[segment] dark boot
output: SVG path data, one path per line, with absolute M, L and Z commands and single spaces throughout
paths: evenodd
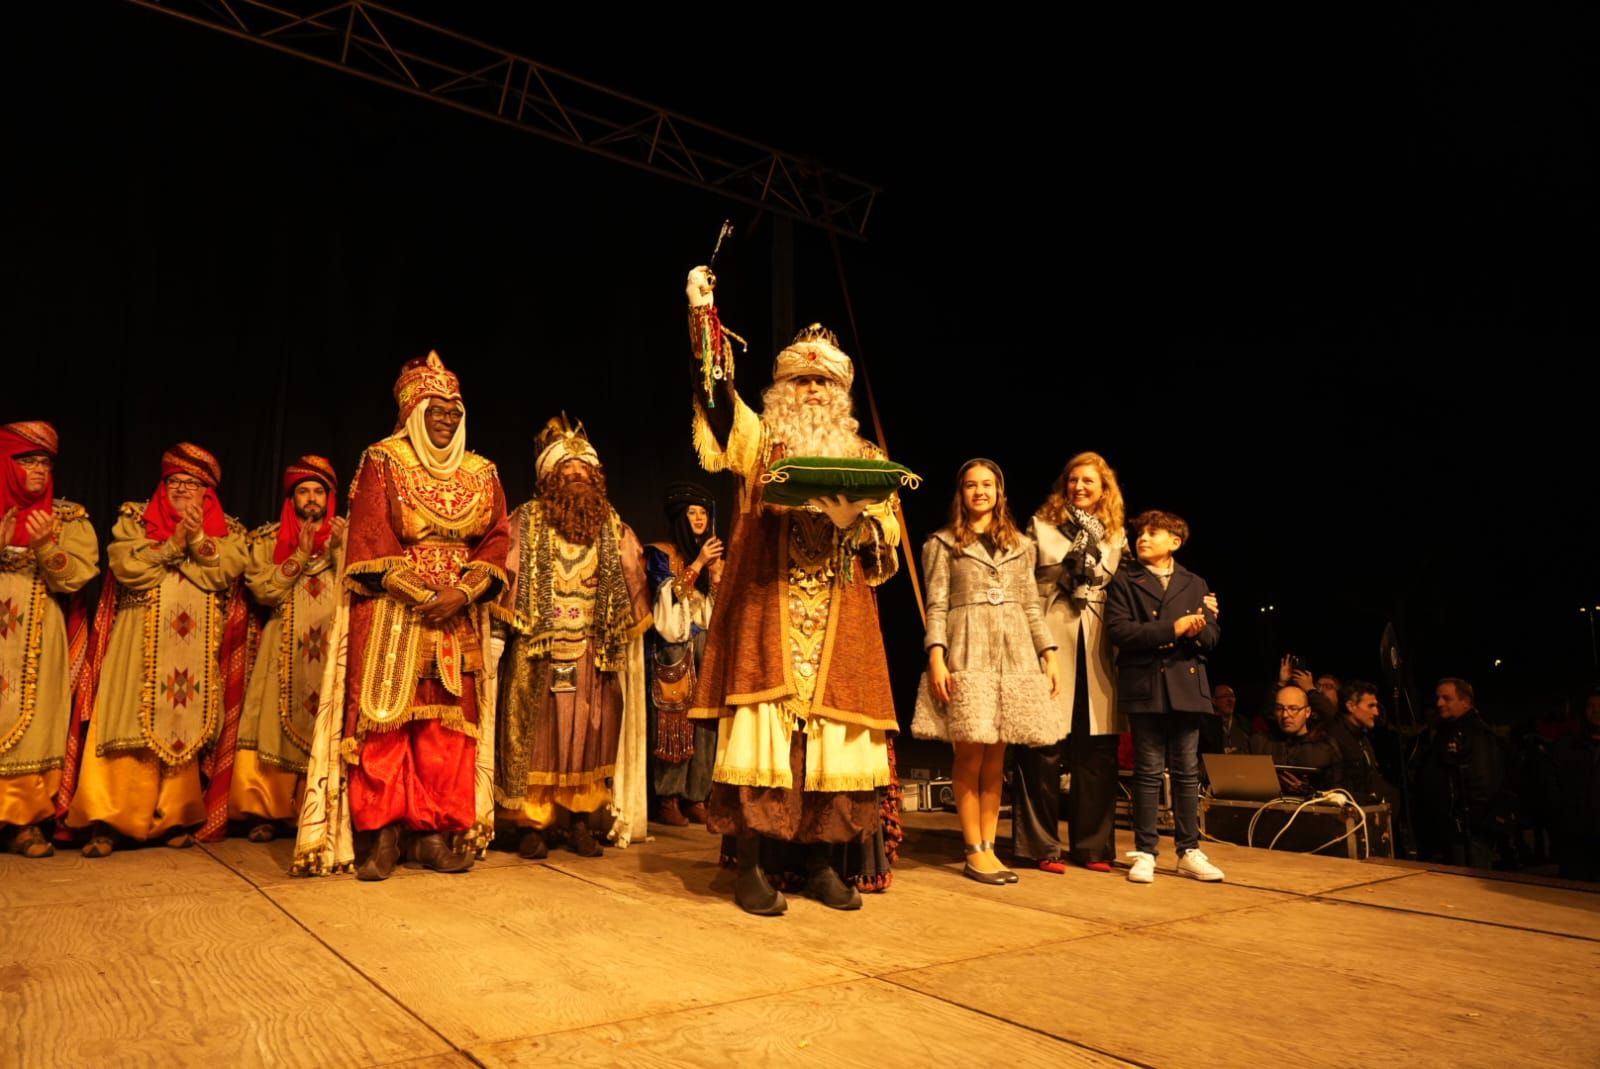
M 678 798 L 674 796 L 669 796 L 661 799 L 659 809 L 659 821 L 663 824 L 675 827 L 681 827 L 688 826 L 690 822 L 680 811 Z
M 413 840 L 408 852 L 411 859 L 434 871 L 445 873 L 460 873 L 469 870 L 475 861 L 472 851 L 460 843 L 459 836 L 451 836 L 448 840 L 444 833 L 437 831 L 418 834 Z
M 829 846 L 825 843 L 809 844 L 806 850 L 807 881 L 805 887 L 806 896 L 820 901 L 830 908 L 842 910 L 856 910 L 862 907 L 862 897 L 855 887 L 847 885 L 839 876 L 829 861 Z
M 387 879 L 392 873 L 401 853 L 401 827 L 399 823 L 392 823 L 375 832 L 358 833 L 358 843 L 361 836 L 366 836 L 368 844 L 365 856 L 358 859 L 356 875 L 359 880 L 376 881 Z
M 787 904 L 784 896 L 770 885 L 760 867 L 760 835 L 748 833 L 739 837 L 737 841 L 737 872 L 735 886 L 735 901 L 744 911 L 761 916 L 777 916 L 786 912 Z
M 568 845 L 573 852 L 584 857 L 597 857 L 603 854 L 603 845 L 598 841 L 584 818 L 574 818 L 568 833 Z
M 546 858 L 548 854 L 548 847 L 544 837 L 539 829 L 530 828 L 525 830 L 519 842 L 518 853 L 522 858 L 530 860 L 538 860 Z
M 680 808 L 682 813 L 690 823 L 704 825 L 707 821 L 707 808 L 704 801 L 696 801 Z

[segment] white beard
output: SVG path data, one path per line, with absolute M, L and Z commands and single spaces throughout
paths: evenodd
M 811 456 L 854 458 L 866 455 L 866 444 L 858 435 L 859 422 L 851 415 L 849 393 L 840 387 L 830 384 L 823 405 L 813 405 L 800 402 L 794 389 L 786 381 L 772 384 L 763 395 L 763 420 L 773 440 L 784 444 L 786 456 Z

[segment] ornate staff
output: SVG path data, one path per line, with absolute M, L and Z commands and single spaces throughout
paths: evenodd
M 732 378 L 734 373 L 734 355 L 732 342 L 737 342 L 741 350 L 748 351 L 748 344 L 742 337 L 722 326 L 715 303 L 701 307 L 691 307 L 689 311 L 690 334 L 695 353 L 700 359 L 707 407 L 715 407 L 714 382 Z M 733 234 L 733 227 L 730 221 L 724 219 L 706 268 L 706 286 L 714 288 L 716 280 L 712 268 L 725 240 Z

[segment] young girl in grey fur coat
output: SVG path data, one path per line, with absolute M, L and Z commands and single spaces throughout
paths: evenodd
M 994 852 L 1007 743 L 1036 746 L 1055 741 L 1067 732 L 1054 698 L 1058 685 L 1056 644 L 1043 620 L 1034 577 L 1036 551 L 1033 541 L 1017 529 L 1005 500 L 1003 473 L 993 461 L 977 457 L 960 467 L 950 523 L 929 537 L 922 552 L 927 586 L 926 670 L 920 682 L 912 728 L 915 737 L 949 740 L 955 749 L 952 783 L 965 845 L 965 876 L 989 885 L 1017 882 L 1017 876 L 1001 864 Z

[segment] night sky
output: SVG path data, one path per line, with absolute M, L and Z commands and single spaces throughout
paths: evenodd
M 1346 676 L 1375 677 L 1383 623 L 1399 619 L 1418 681 L 1455 673 L 1476 680 L 1490 715 L 1509 720 L 1597 682 L 1586 606 L 1597 606 L 1594 379 L 1597 238 L 1597 32 L 1579 4 L 1553 13 L 1387 15 L 1341 24 L 1298 13 L 1277 20 L 1157 22 L 1150 11 L 1070 23 L 816 24 L 774 38 L 733 14 L 578 27 L 482 5 L 393 4 L 442 24 L 883 185 L 865 242 L 844 242 L 843 262 L 861 333 L 851 336 L 828 238 L 796 225 L 796 314 L 832 325 L 871 375 L 892 453 L 927 477 L 905 503 L 915 543 L 944 520 L 958 463 L 980 453 L 1001 462 L 1017 513 L 1036 508 L 1068 455 L 1093 447 L 1117 466 L 1130 507 L 1177 510 L 1195 529 L 1180 557 L 1221 595 L 1224 641 L 1211 676 L 1255 690 L 1285 649 Z M 301 451 L 329 454 L 347 479 L 362 446 L 390 431 L 397 366 L 433 347 L 463 379 L 471 447 L 497 461 L 513 502 L 530 494 L 533 432 L 561 409 L 585 421 L 606 463 L 615 503 L 645 540 L 662 537 L 659 486 L 697 473 L 689 446 L 682 280 L 729 217 L 739 233 L 718 264 L 723 319 L 753 341 L 740 378 L 752 400 L 770 376 L 770 218 L 750 208 L 132 6 L 104 1 L 14 15 L 5 41 L 7 197 L 1 265 L 11 369 L 1 419 L 49 418 L 63 431 L 57 493 L 87 503 L 104 535 L 117 502 L 149 495 L 163 446 L 187 437 L 220 454 L 225 506 L 251 525 L 276 517 L 277 472 Z M 922 640 L 908 583 L 898 578 L 880 594 L 903 714 L 908 718 Z

